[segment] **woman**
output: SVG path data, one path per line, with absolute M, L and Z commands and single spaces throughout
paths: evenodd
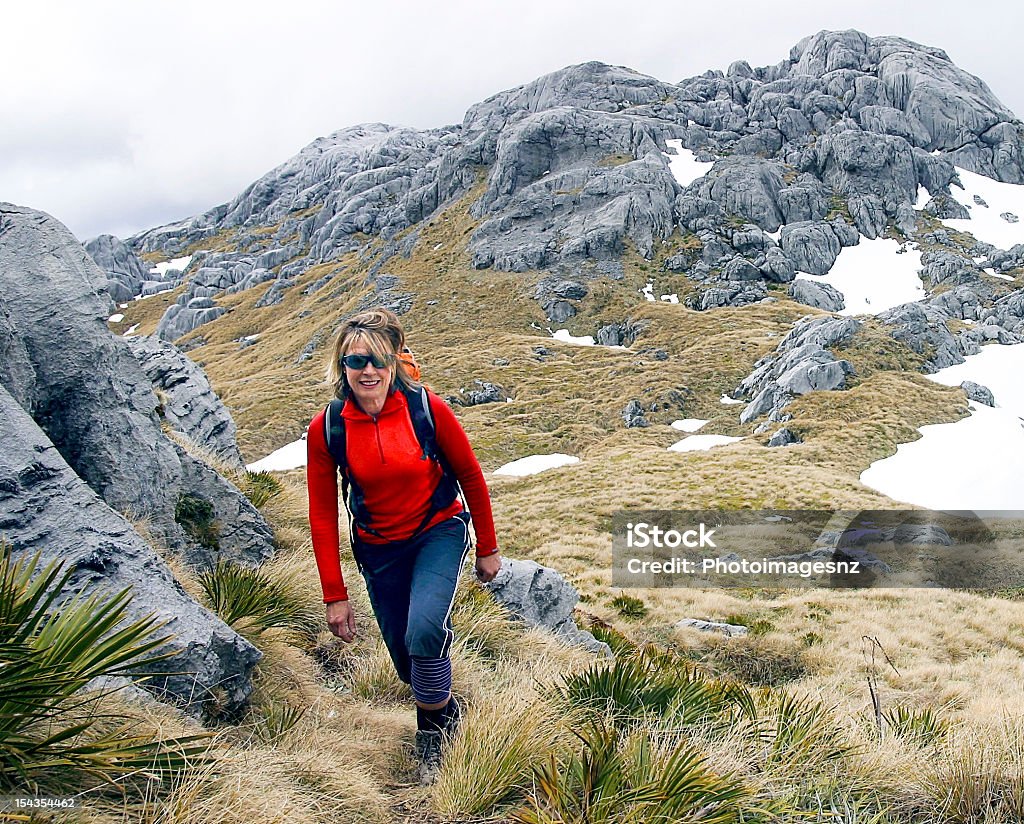
M 450 648 L 454 638 L 451 617 L 458 575 L 470 545 L 467 514 L 450 479 L 458 480 L 467 500 L 477 535 L 476 572 L 480 581 L 492 581 L 501 566 L 486 482 L 463 429 L 445 402 L 413 380 L 400 353 L 406 352 L 404 333 L 395 314 L 385 309 L 359 313 L 344 323 L 336 336 L 326 374 L 339 400 L 313 418 L 307 433 L 307 481 L 312 542 L 322 586 L 328 625 L 333 633 L 347 643 L 355 639 L 356 625 L 339 564 L 338 477 L 340 469 L 350 518 L 353 555 L 364 578 L 374 613 L 400 679 L 411 685 L 417 709 L 416 744 L 422 782 L 431 782 L 439 769 L 442 743 L 455 734 L 461 709 L 451 694 Z M 433 425 L 423 423 L 428 406 Z

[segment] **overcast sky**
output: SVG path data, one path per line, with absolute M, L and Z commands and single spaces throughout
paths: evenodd
M 567 65 L 592 60 L 624 65 L 671 83 L 742 58 L 756 66 L 778 63 L 799 39 L 822 29 L 857 28 L 873 36 L 891 34 L 943 48 L 958 65 L 983 79 L 1011 110 L 1024 114 L 1024 88 L 1019 80 L 1023 6 L 1008 0 L 945 1 L 864 0 L 858 3 L 744 0 L 692 4 L 674 0 L 564 2 L 557 0 L 398 2 L 394 0 L 248 2 L 139 0 L 5 2 L 0 27 L 4 74 L 0 87 L 0 199 L 44 210 L 64 221 L 81 240 L 106 232 L 122 236 L 198 213 L 225 201 L 317 137 L 349 125 L 378 121 L 424 129 L 459 122 L 468 105 Z

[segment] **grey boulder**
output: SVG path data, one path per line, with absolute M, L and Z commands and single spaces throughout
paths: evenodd
M 251 693 L 251 671 L 261 657 L 260 651 L 191 599 L 174 579 L 164 562 L 149 548 L 126 520 L 106 504 L 75 474 L 45 434 L 1 385 L 0 388 L 0 491 L 0 532 L 19 558 L 41 553 L 41 562 L 61 561 L 73 574 L 58 603 L 62 603 L 80 593 L 115 593 L 129 586 L 134 594 L 127 617 L 132 621 L 151 613 L 165 624 L 159 633 L 173 635 L 158 651 L 171 653 L 171 657 L 150 667 L 153 677 L 139 683 L 160 699 L 179 703 L 196 714 L 235 716 L 243 710 Z
M 826 282 L 817 282 L 802 278 L 797 278 L 791 284 L 787 293 L 791 298 L 797 302 L 830 312 L 837 312 L 844 308 L 845 304 L 843 294 Z
M 990 407 L 995 407 L 995 400 L 992 391 L 987 387 L 971 381 L 963 381 L 960 385 L 969 399 Z
M 505 607 L 516 617 L 531 627 L 541 627 L 549 630 L 569 644 L 582 647 L 604 657 L 611 657 L 611 651 L 607 644 L 599 641 L 590 633 L 577 627 L 573 618 L 573 611 L 579 597 L 574 587 L 558 572 L 534 562 L 504 558 L 501 569 L 493 581 L 485 585 L 496 601 Z

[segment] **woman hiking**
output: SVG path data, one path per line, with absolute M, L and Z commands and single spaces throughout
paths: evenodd
M 338 398 L 314 418 L 307 431 L 307 483 L 311 534 L 330 630 L 345 642 L 354 640 L 357 626 L 339 564 L 338 477 L 350 515 L 350 535 L 354 559 L 364 578 L 373 611 L 400 680 L 411 685 L 417 711 L 416 746 L 421 783 L 431 783 L 437 776 L 444 744 L 454 736 L 461 708 L 451 693 L 450 649 L 454 638 L 451 615 L 459 572 L 470 546 L 469 521 L 471 512 L 477 538 L 475 573 L 484 582 L 494 579 L 501 566 L 487 485 L 463 428 L 445 402 L 418 382 L 418 369 L 411 368 L 403 330 L 394 312 L 382 309 L 359 313 L 343 323 L 336 336 L 326 374 Z M 464 511 L 456 484 L 462 487 L 470 512 Z

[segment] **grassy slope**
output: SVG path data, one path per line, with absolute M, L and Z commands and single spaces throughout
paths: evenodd
M 612 604 L 608 519 L 617 508 L 672 507 L 888 508 L 895 503 L 858 483 L 861 470 L 915 436 L 915 427 L 962 418 L 967 408 L 962 391 L 936 385 L 914 371 L 919 359 L 871 323 L 844 353 L 858 369 L 851 390 L 808 395 L 792 405 L 790 426 L 805 442 L 783 449 L 772 449 L 738 422 L 738 407 L 718 403 L 810 308 L 787 301 L 698 314 L 679 305 L 644 303 L 638 292 L 653 267 L 627 251 L 622 281 L 593 281 L 579 316 L 568 323 L 573 334 L 592 334 L 602 324 L 630 319 L 647 325 L 629 351 L 566 345 L 551 339 L 542 313 L 532 294 L 540 274 L 472 270 L 464 245 L 475 224 L 467 209 L 475 193 L 423 226 L 411 258 L 394 258 L 382 268 L 417 296 L 405 321 L 429 386 L 445 396 L 479 379 L 500 384 L 513 402 L 457 410 L 486 472 L 525 454 L 559 451 L 581 456 L 581 464 L 518 480 L 490 476 L 499 537 L 507 554 L 552 564 L 571 577 L 583 593 L 582 611 L 596 619 L 615 623 L 639 640 L 658 640 L 718 670 L 758 683 L 788 683 L 859 715 L 867 705 L 861 636 L 877 636 L 898 664 L 899 676 L 887 670 L 881 676 L 886 701 L 948 706 L 958 716 L 997 721 L 1000 713 L 1024 708 L 1008 695 L 1018 659 L 997 649 L 1022 651 L 1019 616 L 1013 604 L 963 593 L 815 591 L 792 593 L 667 590 L 632 591 L 649 610 L 643 620 L 624 620 Z M 321 379 L 327 335 L 367 294 L 368 255 L 353 254 L 305 273 L 277 307 L 253 308 L 264 289 L 218 299 L 230 312 L 192 335 L 205 341 L 189 353 L 202 364 L 238 422 L 242 451 L 252 460 L 293 439 L 329 395 Z M 372 621 L 362 618 L 369 636 L 357 649 L 335 650 L 322 637 L 318 667 L 307 660 L 269 662 L 276 679 L 298 671 L 317 709 L 299 728 L 333 730 L 344 742 L 362 734 L 358 719 L 366 719 L 381 753 L 360 749 L 369 820 L 424 809 L 428 795 L 402 787 L 410 764 L 395 740 L 410 733 L 410 719 L 393 701 L 401 692 L 373 638 Z M 533 691 L 516 666 L 551 675 L 580 664 L 579 657 L 495 628 L 490 658 L 467 646 L 457 662 L 457 684 L 473 698 Z M 284 475 L 285 492 L 267 506 L 291 567 L 299 570 L 310 593 L 318 591 L 304 521 L 302 470 Z M 747 436 L 741 443 L 703 453 L 678 454 L 665 449 L 680 436 L 666 424 L 679 417 L 708 418 L 707 432 Z M 671 628 L 682 617 L 741 620 L 761 627 L 756 635 L 724 644 L 718 639 Z M 359 700 L 343 699 L 345 726 L 329 714 L 339 699 L 320 683 L 333 670 L 353 677 Z M 620 412 L 630 398 L 664 403 L 647 429 L 624 429 Z M 168 299 L 163 296 L 129 305 L 124 323 L 151 333 Z M 324 338 L 312 361 L 298 362 L 305 345 L 318 334 Z M 449 816 L 461 809 L 448 788 L 437 791 Z M 333 281 L 313 295 L 302 295 L 305 286 L 333 272 Z M 256 344 L 240 350 L 238 338 L 259 333 Z M 469 632 L 490 636 L 477 615 Z M 534 355 L 536 345 L 554 353 L 542 361 Z M 667 351 L 665 362 L 642 349 Z

